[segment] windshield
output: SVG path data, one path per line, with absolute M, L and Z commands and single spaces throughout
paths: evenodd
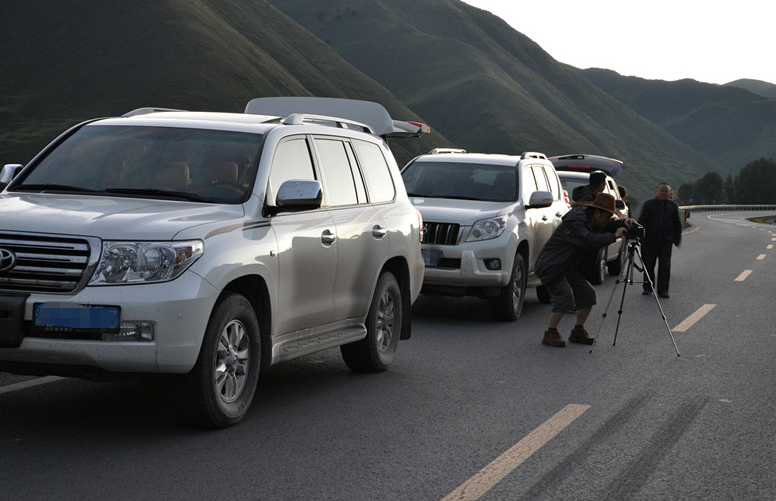
M 208 202 L 239 202 L 246 197 L 253 179 L 262 135 L 225 131 L 147 126 L 116 126 L 86 125 L 52 150 L 18 181 L 13 186 L 14 190 L 27 191 L 70 192 L 163 198 L 175 198 Z
M 432 198 L 445 198 L 503 202 L 518 200 L 518 190 L 515 166 L 505 166 L 485 164 L 450 162 L 432 162 L 416 161 L 401 173 L 409 196 Z

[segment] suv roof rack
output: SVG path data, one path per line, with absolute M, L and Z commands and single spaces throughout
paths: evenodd
M 370 133 L 374 133 L 371 127 L 365 124 L 354 121 L 342 119 L 342 118 L 319 115 L 306 114 L 302 113 L 294 113 L 282 119 L 280 123 L 287 125 L 301 125 L 306 122 L 319 123 L 331 123 L 340 128 L 355 128 L 362 131 Z
M 122 115 L 122 117 L 128 117 L 146 114 L 158 112 L 173 112 L 186 111 L 184 110 L 167 108 L 149 107 L 141 107 L 128 112 Z
M 528 151 L 530 152 L 524 152 L 522 153 L 520 158 L 523 159 L 531 158 L 536 159 L 542 159 L 547 160 L 547 158 L 545 154 L 538 152 L 532 152 Z
M 467 150 L 463 149 L 453 148 L 447 148 L 441 147 L 443 148 L 434 148 L 430 150 L 428 154 L 450 154 L 455 153 L 462 154 L 466 154 Z
M 430 129 L 427 125 L 416 122 L 405 122 L 392 119 L 386 109 L 378 103 L 367 101 L 349 99 L 322 97 L 272 97 L 254 98 L 247 103 L 244 113 L 288 117 L 281 123 L 296 124 L 303 123 L 307 118 L 291 117 L 293 115 L 302 115 L 302 117 L 313 117 L 308 121 L 331 122 L 340 127 L 344 125 L 354 125 L 367 131 L 385 138 L 417 137 L 425 133 L 429 133 Z

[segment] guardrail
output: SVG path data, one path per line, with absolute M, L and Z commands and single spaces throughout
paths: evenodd
M 744 210 L 748 211 L 769 210 L 776 210 L 776 204 L 743 204 L 739 205 L 687 205 L 679 206 L 679 209 L 684 212 L 689 211 L 693 212 L 710 211 L 735 211 Z

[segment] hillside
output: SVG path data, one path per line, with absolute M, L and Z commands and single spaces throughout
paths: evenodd
M 720 173 L 736 172 L 750 161 L 763 157 L 776 159 L 776 99 L 770 99 L 731 84 L 723 86 L 699 82 L 688 79 L 677 81 L 647 80 L 634 77 L 625 77 L 609 70 L 589 69 L 584 71 L 588 78 L 605 91 L 648 119 L 664 128 L 678 139 L 716 159 L 723 168 Z M 772 84 L 756 86 L 762 91 Z
M 4 52 L 0 62 L 0 163 L 27 162 L 38 150 L 71 125 L 93 117 L 120 114 L 137 107 L 152 106 L 202 110 L 241 112 L 249 99 L 261 96 L 284 95 L 310 95 L 364 99 L 381 102 L 397 119 L 420 118 L 385 88 L 348 64 L 329 47 L 266 2 L 233 0 L 149 0 L 130 2 L 94 2 L 87 0 L 52 2 L 44 0 L 3 0 L 0 10 L 0 45 Z M 397 141 L 391 144 L 402 161 L 445 140 L 438 133 L 424 140 Z
M 761 96 L 767 98 L 776 99 L 776 84 L 759 80 L 749 79 L 741 79 L 725 84 L 727 86 L 740 88 Z
M 714 162 L 681 142 L 593 85 L 579 70 L 559 63 L 532 41 L 492 14 L 456 0 L 382 0 L 366 3 L 355 0 L 321 0 L 312 8 L 305 0 L 269 0 L 278 8 L 329 44 L 348 62 L 384 85 L 456 145 L 471 150 L 517 153 L 527 150 L 543 151 L 549 155 L 575 152 L 594 153 L 621 158 L 629 165 L 622 180 L 637 197 L 652 196 L 655 184 L 666 177 L 677 184 L 700 177 Z
M 731 103 L 705 107 L 706 121 L 672 122 L 671 104 L 658 94 L 657 103 L 640 110 L 638 102 L 592 83 L 596 76 L 557 62 L 539 46 L 495 16 L 457 0 L 373 0 L 321 0 L 314 3 L 298 0 L 140 0 L 131 2 L 4 0 L 0 5 L 0 76 L 0 163 L 24 162 L 66 127 L 92 117 L 119 114 L 136 107 L 154 106 L 204 110 L 241 111 L 249 98 L 274 95 L 314 95 L 363 99 L 381 102 L 397 118 L 422 120 L 430 124 L 434 133 L 420 141 L 398 141 L 391 143 L 400 163 L 435 146 L 459 146 L 470 150 L 514 153 L 536 149 L 549 155 L 582 152 L 618 157 L 628 166 L 621 180 L 639 200 L 653 195 L 655 182 L 665 179 L 676 185 L 698 179 L 709 170 L 735 171 L 752 159 L 770 155 L 776 135 L 765 119 L 758 134 L 744 127 L 750 118 L 741 107 L 742 134 L 723 119 L 731 109 Z M 720 136 L 734 143 L 718 153 Z M 658 118 L 647 113 L 650 107 L 665 110 Z M 762 108 L 754 105 L 749 111 L 756 114 Z M 728 88 L 732 92 L 752 94 L 740 89 Z M 760 148 L 760 153 L 737 161 Z

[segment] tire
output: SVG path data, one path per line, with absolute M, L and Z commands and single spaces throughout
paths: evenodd
M 494 317 L 500 320 L 507 321 L 515 321 L 520 317 L 524 303 L 527 284 L 527 268 L 522 255 L 518 252 L 515 256 L 509 283 L 506 287 L 502 287 L 499 295 L 491 300 L 492 308 Z
M 594 285 L 599 285 L 603 283 L 605 277 L 607 266 L 607 251 L 606 247 L 602 247 L 599 251 L 595 265 L 594 272 L 590 279 L 590 283 Z
M 549 304 L 551 301 L 550 295 L 545 286 L 541 285 L 536 287 L 536 292 L 538 300 L 542 303 Z
M 350 369 L 359 372 L 380 372 L 386 370 L 394 359 L 401 333 L 402 320 L 403 316 L 401 290 L 397 281 L 393 274 L 389 272 L 384 272 L 379 277 L 365 323 L 367 334 L 365 338 L 356 342 L 340 346 L 343 359 Z
M 611 261 L 607 264 L 608 274 L 616 276 L 620 274 L 621 270 L 626 258 L 627 246 L 627 242 L 624 238 L 622 244 L 619 250 L 617 259 Z
M 232 293 L 221 298 L 216 304 L 209 320 L 198 359 L 192 371 L 180 381 L 179 396 L 180 410 L 184 419 L 193 424 L 209 428 L 224 428 L 239 422 L 246 414 L 251 404 L 257 387 L 260 369 L 261 351 L 259 324 L 252 306 L 243 295 Z

